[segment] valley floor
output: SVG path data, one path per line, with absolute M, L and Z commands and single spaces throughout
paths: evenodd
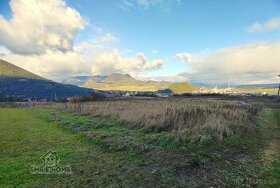
M 0 108 L 0 187 L 102 187 L 211 187 L 232 187 L 241 186 L 280 187 L 280 110 L 267 108 L 261 112 L 258 122 L 258 130 L 245 138 L 229 138 L 215 143 L 211 142 L 199 145 L 181 143 L 178 139 L 167 132 L 155 132 L 133 128 L 117 121 L 108 119 L 80 115 L 62 112 L 46 108 Z M 47 151 L 56 152 L 60 161 L 57 166 L 71 166 L 72 174 L 30 174 L 30 165 L 43 165 L 42 157 Z

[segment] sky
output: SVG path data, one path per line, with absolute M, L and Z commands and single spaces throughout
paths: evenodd
M 277 77 L 280 72 L 280 0 L 237 0 L 233 1 L 223 0 L 83 0 L 0 0 L 0 57 L 23 68 L 47 78 L 59 81 L 71 76 L 84 75 L 108 75 L 112 73 L 127 73 L 139 79 L 167 80 L 176 82 L 183 81 L 215 83 L 217 84 L 230 82 L 240 84 L 263 83 L 274 83 L 280 81 Z

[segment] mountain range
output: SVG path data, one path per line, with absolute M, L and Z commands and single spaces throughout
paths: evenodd
M 100 94 L 105 92 L 99 92 L 95 90 L 110 91 L 149 91 L 168 90 L 174 93 L 180 94 L 185 93 L 192 93 L 198 90 L 197 87 L 188 82 L 172 83 L 174 82 L 146 80 L 148 81 L 137 80 L 128 74 L 123 74 L 115 73 L 105 76 L 95 75 L 97 76 L 78 76 L 67 78 L 60 83 L 52 81 L 30 72 L 8 62 L 0 59 L 0 99 L 4 97 L 34 98 L 46 99 L 50 100 L 55 99 L 63 99 L 76 96 L 93 95 L 100 96 Z M 260 84 L 256 85 L 238 85 L 235 90 L 242 93 L 260 93 L 265 92 L 271 94 L 276 94 L 278 88 L 278 84 Z
M 189 83 L 174 83 L 163 81 L 154 81 L 150 80 L 146 81 L 136 80 L 128 74 L 120 74 L 116 73 L 106 76 L 78 76 L 65 79 L 62 83 L 54 82 L 12 64 L 4 60 L 0 60 L 0 98 L 8 97 L 23 98 L 34 98 L 51 100 L 56 99 L 63 99 L 76 96 L 93 95 L 100 95 L 100 92 L 95 90 L 114 91 L 154 91 L 168 89 L 175 93 L 186 93 L 193 92 L 196 88 Z
M 138 80 L 127 74 L 114 73 L 107 76 L 81 76 L 71 77 L 66 79 L 62 81 L 62 83 L 71 84 L 99 90 L 116 91 L 154 91 L 168 89 L 175 93 L 190 93 L 194 92 L 197 88 L 190 83 L 187 82 L 175 83 L 164 81 L 158 81 L 148 80 L 146 81 Z

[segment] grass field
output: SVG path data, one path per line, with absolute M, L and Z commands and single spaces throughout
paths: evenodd
M 81 114 L 85 114 L 93 116 L 99 116 L 116 119 L 120 121 L 127 122 L 128 125 L 149 131 L 166 131 L 175 135 L 180 139 L 186 142 L 191 142 L 195 143 L 202 142 L 206 142 L 210 140 L 218 140 L 235 135 L 246 135 L 247 133 L 255 130 L 256 116 L 263 105 L 240 105 L 236 104 L 236 101 L 231 101 L 211 99 L 177 98 L 159 99 L 152 98 L 148 99 L 143 99 L 130 100 L 119 100 L 99 101 L 84 103 L 57 103 L 53 104 L 53 108 L 65 111 L 75 112 Z
M 201 144 L 195 144 L 182 142 L 175 136 L 167 131 L 149 131 L 118 121 L 106 118 L 86 116 L 78 114 L 65 112 L 47 108 L 0 108 L 0 187 L 79 187 L 131 187 L 211 187 L 232 187 L 241 186 L 280 187 L 280 110 L 266 108 L 259 115 L 257 122 L 256 131 L 252 131 L 244 137 L 234 135 L 215 142 L 211 141 Z M 71 165 L 72 174 L 58 174 L 46 175 L 30 174 L 29 169 L 30 165 L 42 163 L 41 156 L 48 151 L 56 151 L 60 159 L 60 165 Z

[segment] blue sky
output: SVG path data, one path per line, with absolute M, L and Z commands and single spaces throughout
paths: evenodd
M 205 1 L 207 0 L 182 0 L 181 4 L 171 6 L 169 12 L 161 5 L 152 6 L 145 8 L 140 5 L 131 7 L 128 7 L 126 11 L 122 7 L 120 1 L 102 0 L 84 0 L 80 1 L 72 0 L 68 0 L 69 5 L 75 8 L 94 25 L 107 30 L 114 34 L 121 39 L 121 47 L 134 49 L 137 51 L 145 51 L 149 52 L 155 48 L 169 56 L 179 51 L 183 51 L 187 50 L 191 52 L 201 51 L 205 49 L 216 49 L 232 45 L 240 44 L 254 40 L 271 40 L 279 38 L 279 32 L 270 33 L 266 35 L 252 35 L 246 32 L 247 27 L 256 21 L 263 22 L 273 17 L 280 15 L 280 0 L 237 0 L 233 1 L 221 0 Z M 91 35 L 90 29 L 85 31 L 84 35 Z
M 168 77 L 176 79 L 176 76 L 186 75 L 185 72 L 191 71 L 196 73 L 204 71 L 210 74 L 208 70 L 199 69 L 197 65 L 205 62 L 220 61 L 220 59 L 216 60 L 219 53 L 225 50 L 229 54 L 225 59 L 233 53 L 226 50 L 228 48 L 238 49 L 251 48 L 250 44 L 258 45 L 269 46 L 279 41 L 280 35 L 278 24 L 280 13 L 280 0 L 234 0 L 234 1 L 222 0 L 149 0 L 66 0 L 66 5 L 77 11 L 86 22 L 85 27 L 77 32 L 73 41 L 75 47 L 92 40 L 96 44 L 105 48 L 104 53 L 109 53 L 108 51 L 117 49 L 116 54 L 125 62 L 140 53 L 144 55 L 147 61 L 159 60 L 163 62 L 161 67 L 142 72 L 135 76 L 144 77 Z M 7 21 L 12 18 L 13 14 L 7 0 L 1 0 L 0 9 L 0 13 Z M 274 19 L 277 24 L 270 29 L 265 30 L 265 24 Z M 99 41 L 103 35 L 110 36 L 112 40 L 105 44 Z M 175 58 L 177 54 L 184 54 L 190 54 L 192 58 L 184 56 L 181 58 Z M 88 54 L 86 59 L 94 58 L 100 54 Z M 249 30 L 255 24 L 259 24 L 258 28 L 250 32 Z M 190 76 L 196 74 L 188 74 L 190 75 L 179 79 L 189 79 Z M 87 53 L 94 51 L 87 48 Z M 252 73 L 248 72 L 241 72 L 247 75 Z M 231 76 L 235 73 L 230 73 L 226 76 Z M 252 70 L 252 72 L 257 72 L 260 70 Z M 96 71 L 91 73 L 104 73 Z M 7 48 L 13 53 L 13 49 Z M 98 70 L 102 70 L 98 64 Z M 105 73 L 109 73 L 107 67 Z M 1 44 L 4 48 L 6 44 Z M 103 51 L 99 49 L 96 51 Z M 242 53 L 238 51 L 237 54 Z M 233 64 L 231 60 L 229 63 Z
M 104 28 L 113 33 L 120 39 L 120 48 L 124 49 L 127 48 L 137 51 L 143 52 L 151 57 L 167 59 L 166 67 L 165 71 L 160 71 L 159 73 L 171 74 L 178 73 L 185 68 L 185 64 L 175 61 L 171 58 L 177 53 L 186 51 L 192 53 L 197 53 L 206 50 L 214 50 L 234 45 L 238 45 L 252 41 L 275 40 L 279 39 L 280 35 L 279 31 L 266 34 L 252 34 L 247 32 L 248 26 L 257 21 L 264 22 L 272 17 L 280 15 L 280 0 L 237 0 L 233 1 L 219 0 L 212 1 L 200 0 L 187 0 L 183 1 L 178 5 L 173 5 L 169 7 L 164 7 L 164 3 L 153 6 L 145 7 L 139 6 L 128 7 L 125 12 L 119 1 L 101 0 L 84 0 L 82 5 L 80 1 L 70 0 L 69 4 L 77 9 L 94 24 L 98 27 Z M 157 55 L 152 53 L 154 49 L 158 51 Z M 89 29 L 85 34 L 90 35 L 91 31 Z M 171 10 L 164 10 L 168 8 Z

